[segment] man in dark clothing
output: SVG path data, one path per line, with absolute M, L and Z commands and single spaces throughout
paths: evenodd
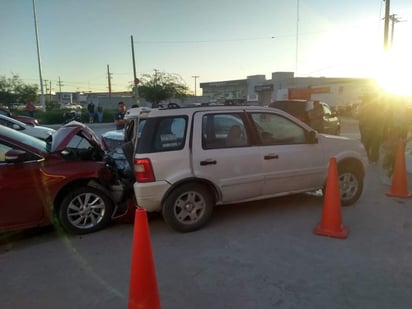
M 97 109 L 98 122 L 101 123 L 103 120 L 103 108 L 101 104 L 99 102 Z
M 382 105 L 375 101 L 373 102 L 367 102 L 363 103 L 360 110 L 359 119 L 359 128 L 361 136 L 361 141 L 363 144 L 367 153 L 369 161 L 372 163 L 377 163 L 379 159 L 379 150 L 381 145 L 383 141 L 384 130 L 386 125 L 385 116 L 385 111 Z
M 123 130 L 124 128 L 125 122 L 124 118 L 126 111 L 126 105 L 122 101 L 118 103 L 118 111 L 115 115 L 115 120 L 116 130 Z
M 95 106 L 93 102 L 90 102 L 88 105 L 87 110 L 88 108 L 89 116 L 89 123 L 93 123 L 94 121 Z

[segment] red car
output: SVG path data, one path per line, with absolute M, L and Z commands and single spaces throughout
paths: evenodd
M 34 118 L 27 116 L 17 115 L 13 114 L 9 111 L 5 109 L 0 108 L 0 114 L 13 118 L 22 122 L 29 125 L 34 126 L 38 126 L 39 124 L 38 120 Z
M 92 130 L 82 123 L 72 122 L 57 130 L 51 143 L 43 141 L 0 125 L 0 232 L 16 230 L 47 225 L 54 223 L 61 225 L 68 232 L 78 234 L 93 232 L 104 228 L 115 217 L 121 215 L 127 211 L 129 197 L 133 195 L 131 181 L 120 176 L 113 161 L 101 147 L 98 138 Z

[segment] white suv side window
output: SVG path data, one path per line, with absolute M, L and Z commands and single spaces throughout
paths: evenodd
M 276 114 L 270 113 L 252 113 L 252 119 L 256 126 L 261 139 L 263 145 L 295 144 L 305 143 L 306 140 L 305 135 L 305 131 L 304 129 L 288 119 Z
M 166 117 L 159 119 L 159 123 L 157 125 L 157 129 L 154 138 L 154 151 L 165 151 L 178 150 L 184 147 L 185 135 L 187 123 L 187 118 L 182 116 L 178 116 L 176 117 Z
M 227 148 L 230 147 L 244 147 L 249 145 L 249 139 L 242 119 L 239 113 L 221 113 L 217 114 L 208 114 L 202 117 L 202 129 L 203 149 Z

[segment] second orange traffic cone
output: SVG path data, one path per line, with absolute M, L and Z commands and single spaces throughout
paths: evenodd
M 327 236 L 338 238 L 347 238 L 348 232 L 348 228 L 342 224 L 341 205 L 339 187 L 339 182 L 336 158 L 332 157 L 329 162 L 328 174 L 323 206 L 322 216 L 321 221 L 314 229 L 314 233 L 318 235 Z
M 142 308 L 159 309 L 161 308 L 156 277 L 151 244 L 149 232 L 147 215 L 145 209 L 138 208 L 135 213 L 134 234 L 132 248 L 132 254 L 131 273 L 129 293 L 129 301 L 128 308 L 133 309 Z
M 400 141 L 397 150 L 394 169 L 392 177 L 392 182 L 391 186 L 390 191 L 385 194 L 391 197 L 408 198 L 412 197 L 412 193 L 408 191 L 405 158 L 405 146 L 403 141 Z

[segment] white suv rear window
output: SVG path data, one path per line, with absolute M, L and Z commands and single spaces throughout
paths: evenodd
M 159 118 L 153 140 L 152 149 L 155 152 L 177 150 L 181 149 L 184 147 L 186 127 L 187 127 L 187 121 L 186 117 L 178 116 L 180 117 L 171 117 Z

